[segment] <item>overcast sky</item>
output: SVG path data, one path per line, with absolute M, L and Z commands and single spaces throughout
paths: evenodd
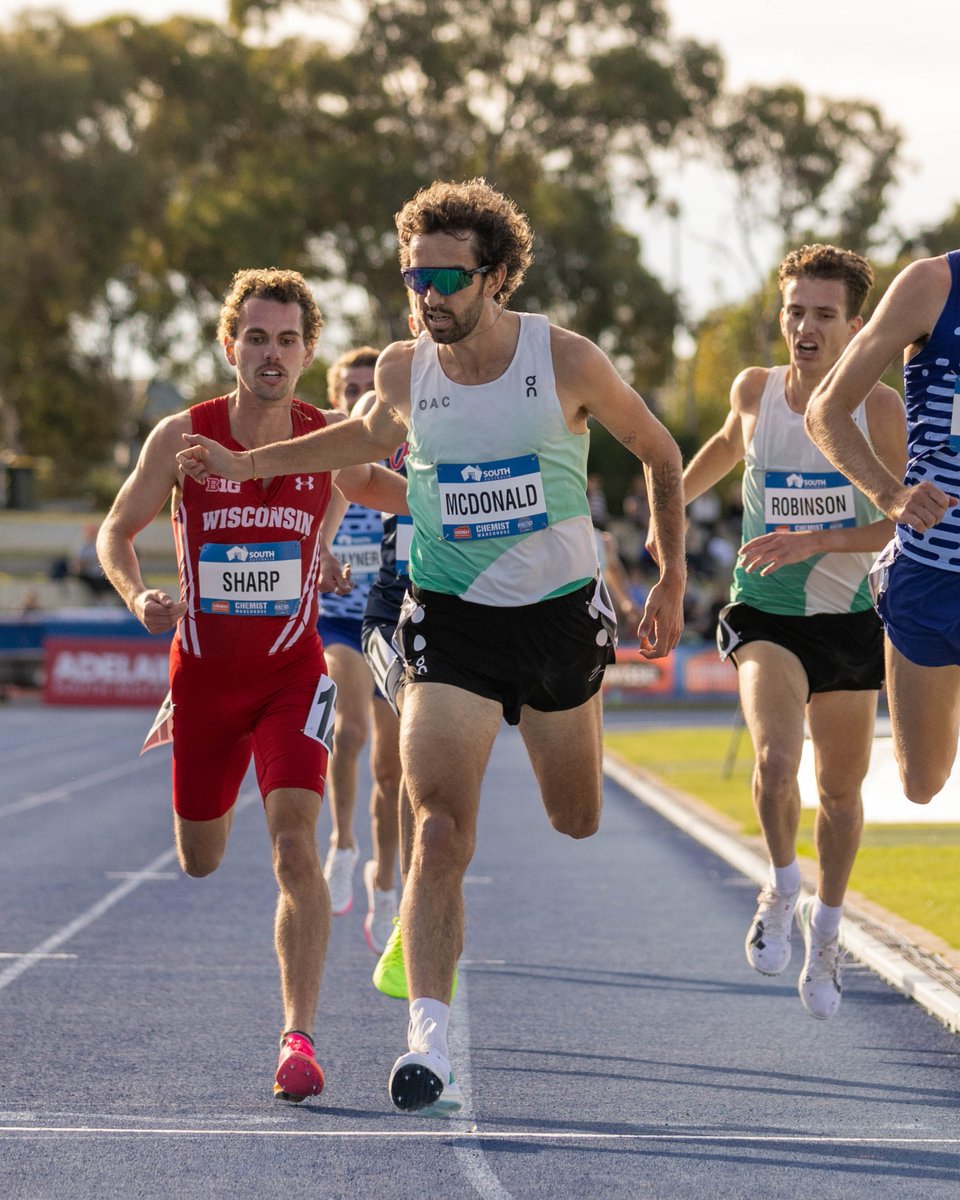
M 674 33 L 717 44 L 726 63 L 728 86 L 736 89 L 751 83 L 797 83 L 813 96 L 871 100 L 905 133 L 903 180 L 891 197 L 891 218 L 907 234 L 944 220 L 960 201 L 960 87 L 957 82 L 957 49 L 960 45 L 960 0 L 914 0 L 906 5 L 888 0 L 809 0 L 804 4 L 788 5 L 776 0 L 665 0 Z M 671 287 L 679 282 L 694 318 L 718 302 L 746 295 L 754 284 L 730 249 L 731 214 L 728 197 L 704 171 L 693 167 L 678 177 L 664 181 L 664 192 L 680 201 L 682 216 L 679 224 L 639 212 L 631 217 L 644 241 L 644 259 Z M 172 12 L 184 11 L 218 21 L 225 17 L 227 0 L 62 0 L 56 6 L 75 22 L 85 22 L 117 11 L 133 11 L 146 20 L 158 20 Z M 26 6 L 13 0 L 0 0 L 0 19 Z

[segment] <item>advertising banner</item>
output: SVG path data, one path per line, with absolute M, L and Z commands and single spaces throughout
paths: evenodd
M 666 659 L 648 660 L 641 655 L 638 645 L 621 644 L 617 650 L 616 662 L 607 667 L 603 682 L 603 699 L 616 703 L 628 703 L 647 696 L 662 696 L 673 692 L 675 684 L 675 655 L 671 654 Z
M 88 638 L 48 637 L 44 643 L 44 702 L 48 704 L 71 705 L 158 705 L 163 699 L 169 686 L 168 673 L 169 644 L 166 639 L 155 642 L 140 638 Z

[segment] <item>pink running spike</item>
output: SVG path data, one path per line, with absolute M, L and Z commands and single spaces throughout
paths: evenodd
M 309 1037 L 297 1031 L 291 1031 L 283 1036 L 274 1089 L 274 1098 L 298 1104 L 309 1096 L 322 1094 L 325 1081 L 322 1069 L 315 1059 L 313 1046 Z

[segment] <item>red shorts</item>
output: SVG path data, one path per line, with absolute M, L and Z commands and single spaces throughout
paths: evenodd
M 170 676 L 173 705 L 173 805 L 176 813 L 185 820 L 200 821 L 219 818 L 233 807 L 252 756 L 262 798 L 278 788 L 304 789 L 323 794 L 328 755 L 325 747 L 302 732 L 320 678 L 327 670 L 319 639 L 313 640 L 301 651 L 267 658 L 204 658 L 183 653 L 178 637 L 173 639 L 170 660 Z

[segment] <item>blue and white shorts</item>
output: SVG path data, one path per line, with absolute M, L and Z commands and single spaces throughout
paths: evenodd
M 877 610 L 883 622 L 886 635 L 894 647 L 906 658 L 917 665 L 929 667 L 960 665 L 960 573 L 928 566 L 901 552 L 895 555 L 889 567 L 877 601 Z

